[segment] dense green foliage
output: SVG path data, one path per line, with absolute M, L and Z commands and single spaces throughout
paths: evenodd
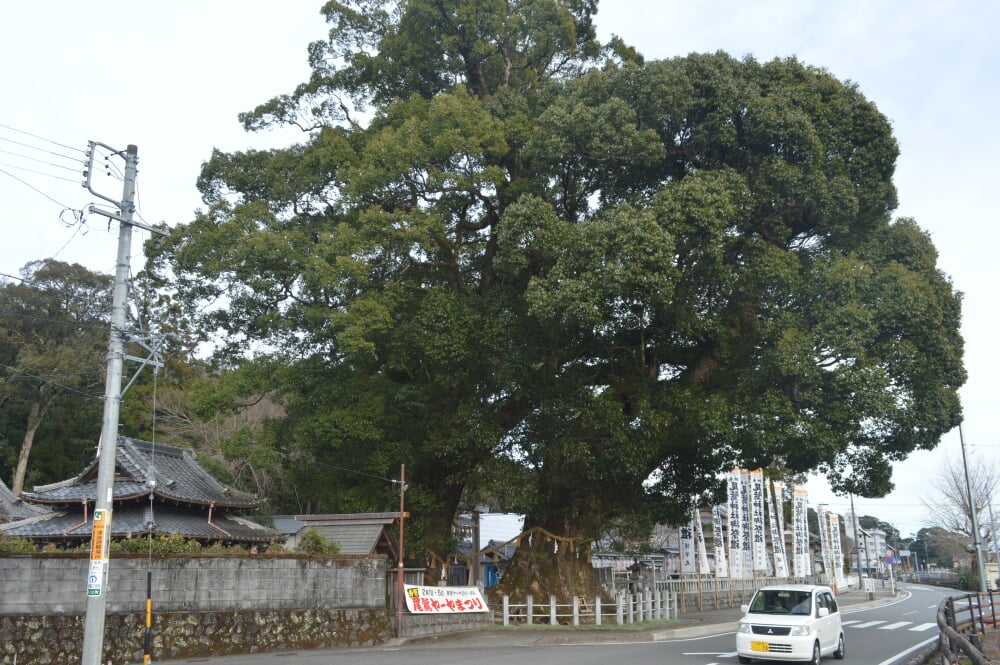
M 315 529 L 310 527 L 303 530 L 298 544 L 294 550 L 298 553 L 317 555 L 334 555 L 339 553 L 340 547 L 338 543 L 326 539 Z
M 27 264 L 21 271 L 21 279 L 0 284 L 0 470 L 15 494 L 35 482 L 51 482 L 74 476 L 93 457 L 101 427 L 101 414 L 111 302 L 111 278 L 80 266 L 48 259 Z
M 150 242 L 150 269 L 199 320 L 201 330 L 224 332 L 220 356 L 239 368 L 247 394 L 271 395 L 283 405 L 260 443 L 284 458 L 290 482 L 274 503 L 327 511 L 390 510 L 398 503 L 398 488 L 387 482 L 405 462 L 414 534 L 424 547 L 445 547 L 459 502 L 485 496 L 554 533 L 592 537 L 613 520 L 645 525 L 686 515 L 692 493 L 718 492 L 720 470 L 778 464 L 794 472 L 823 469 L 836 487 L 873 497 L 891 489 L 890 462 L 936 443 L 961 418 L 957 391 L 964 381 L 959 298 L 938 268 L 930 238 L 911 219 L 890 220 L 896 201 L 892 177 L 898 150 L 887 119 L 853 86 L 793 59 L 761 63 L 717 53 L 648 63 L 620 42 L 602 50 L 593 33 L 594 1 L 528 0 L 520 3 L 426 0 L 386 3 L 327 2 L 330 40 L 309 46 L 313 76 L 293 92 L 242 116 L 249 130 L 293 122 L 307 131 L 304 143 L 277 150 L 212 154 L 198 181 L 208 208 L 166 240 Z

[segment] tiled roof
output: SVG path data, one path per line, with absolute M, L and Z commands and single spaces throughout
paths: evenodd
M 313 529 L 327 540 L 338 543 L 340 553 L 345 554 L 370 555 L 376 553 L 394 552 L 396 548 L 395 534 L 391 528 L 392 522 L 398 519 L 399 512 L 383 513 L 319 514 L 307 515 L 279 515 L 273 517 L 275 528 L 287 535 L 294 535 L 307 528 Z
M 198 464 L 191 449 L 121 437 L 116 448 L 116 464 L 113 494 L 115 502 L 148 496 L 150 492 L 162 499 L 192 505 L 214 505 L 218 507 L 249 508 L 258 506 L 263 502 L 255 496 L 227 486 L 217 480 Z M 24 493 L 24 498 L 38 503 L 67 504 L 96 500 L 98 463 L 95 459 L 78 477 L 52 484 L 33 487 L 34 491 Z
M 151 532 L 155 535 L 179 534 L 195 539 L 249 542 L 267 542 L 283 538 L 278 532 L 237 516 L 213 511 L 212 522 L 208 521 L 208 511 L 171 506 L 157 505 L 150 509 L 149 505 L 132 504 L 122 507 L 116 507 L 112 513 L 112 537 L 118 538 L 146 536 L 152 522 Z M 84 523 L 82 512 L 73 510 L 62 510 L 7 524 L 0 525 L 0 532 L 8 536 L 40 539 L 53 538 L 78 538 L 85 541 L 90 539 L 92 531 L 92 513 Z
M 0 523 L 28 518 L 47 512 L 46 508 L 25 502 L 13 494 L 2 480 L 0 480 Z
M 376 524 L 343 524 L 339 525 L 320 525 L 312 526 L 318 533 L 328 540 L 337 543 L 341 554 L 361 555 L 370 555 L 375 553 L 376 547 L 383 536 L 384 526 Z

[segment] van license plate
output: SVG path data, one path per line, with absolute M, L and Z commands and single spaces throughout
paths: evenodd
M 753 641 L 749 644 L 752 651 L 761 652 L 769 652 L 769 643 L 760 641 Z

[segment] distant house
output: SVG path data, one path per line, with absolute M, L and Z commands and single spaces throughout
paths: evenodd
M 293 550 L 298 544 L 304 531 L 310 527 L 327 540 L 339 544 L 339 554 L 367 556 L 384 555 L 393 560 L 397 558 L 398 546 L 397 529 L 399 512 L 389 512 L 385 513 L 367 513 L 292 515 L 274 516 L 275 528 L 286 537 L 285 546 Z
M 47 509 L 43 507 L 28 503 L 13 494 L 2 480 L 0 480 L 0 524 L 33 517 L 46 513 Z
M 280 539 L 280 533 L 245 518 L 240 514 L 256 509 L 263 503 L 261 499 L 221 483 L 199 465 L 191 449 L 121 437 L 117 446 L 111 520 L 112 538 L 178 534 L 204 543 L 221 542 L 227 544 L 265 544 Z M 97 494 L 98 461 L 94 460 L 79 476 L 61 482 L 36 487 L 23 495 L 24 501 L 49 507 L 51 511 L 6 524 L 0 524 L 0 534 L 73 547 L 90 540 L 94 507 Z

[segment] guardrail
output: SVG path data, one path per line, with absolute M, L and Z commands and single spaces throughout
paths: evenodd
M 987 628 L 997 631 L 998 617 L 996 598 L 993 591 L 986 593 L 974 593 L 948 597 L 939 604 L 936 614 L 936 619 L 939 630 L 939 638 L 935 644 L 916 654 L 905 665 L 955 664 L 990 665 L 994 662 L 982 652 L 982 640 Z

